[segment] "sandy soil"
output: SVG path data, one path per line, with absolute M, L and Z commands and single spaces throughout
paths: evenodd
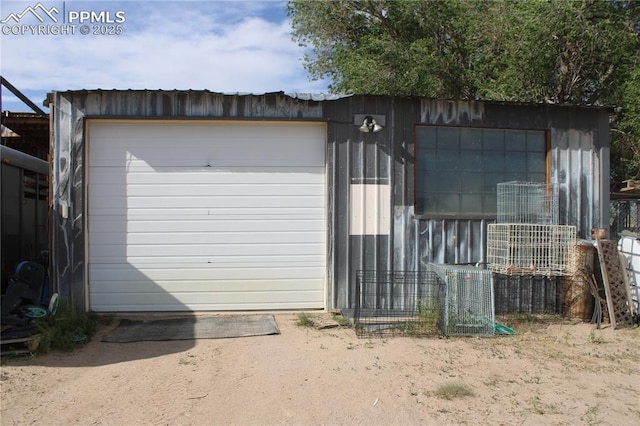
M 72 353 L 51 353 L 34 358 L 3 358 L 0 376 L 2 425 L 204 425 L 227 424 L 355 424 L 378 425 L 442 424 L 531 425 L 589 424 L 640 425 L 640 329 L 600 330 L 587 323 L 528 321 L 512 325 L 520 334 L 490 338 L 418 338 L 358 339 L 351 328 L 314 329 L 296 326 L 297 314 L 276 314 L 281 335 L 230 339 L 117 344 L 100 342 L 101 335 L 110 329 L 105 327 L 92 341 Z M 446 387 L 471 393 L 459 396 L 443 393 Z

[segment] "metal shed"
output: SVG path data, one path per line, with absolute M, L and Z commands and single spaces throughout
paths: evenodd
M 609 141 L 608 112 L 606 108 L 376 96 L 332 96 L 276 93 L 258 94 L 225 94 L 202 91 L 114 90 L 82 90 L 51 93 L 48 98 L 52 114 L 52 278 L 59 292 L 81 309 L 114 310 L 183 310 L 352 308 L 356 270 L 423 270 L 427 263 L 470 264 L 486 261 L 486 228 L 495 218 L 495 181 L 531 179 L 553 183 L 559 191 L 559 223 L 577 226 L 579 237 L 588 238 L 591 228 L 607 228 L 609 197 Z M 299 267 L 319 271 L 312 279 L 323 285 L 304 283 L 307 274 L 288 276 L 295 265 L 284 263 L 285 275 L 265 275 L 270 261 L 285 261 L 251 254 L 263 267 L 254 277 L 234 276 L 207 303 L 199 303 L 210 282 L 220 278 L 222 262 L 215 251 L 203 256 L 188 251 L 160 256 L 153 262 L 171 264 L 173 256 L 188 256 L 174 265 L 174 274 L 160 275 L 160 280 L 181 281 L 187 268 L 199 270 L 198 288 L 183 284 L 184 294 L 172 294 L 171 286 L 159 285 L 177 303 L 169 304 L 144 296 L 149 287 L 134 287 L 141 282 L 154 283 L 158 267 L 138 268 L 135 250 L 143 257 L 147 246 L 157 243 L 169 248 L 173 238 L 186 238 L 182 244 L 212 244 L 207 229 L 188 229 L 195 240 L 175 234 L 158 243 L 159 233 L 142 237 L 138 224 L 128 223 L 132 206 L 145 208 L 150 192 L 124 203 L 121 252 L 97 259 L 104 267 L 100 276 L 91 265 L 104 247 L 91 246 L 99 229 L 91 223 L 92 207 L 115 205 L 139 189 L 126 173 L 118 178 L 122 191 L 109 193 L 109 169 L 117 159 L 126 172 L 136 167 L 172 167 L 168 159 L 190 161 L 193 168 L 218 167 L 208 162 L 215 149 L 190 155 L 186 152 L 221 143 L 215 139 L 223 124 L 229 132 L 224 150 L 237 167 L 249 167 L 250 158 L 280 158 L 289 151 L 292 164 L 273 163 L 281 172 L 304 165 L 306 154 L 313 170 L 293 177 L 280 206 L 301 209 L 323 203 L 312 229 L 298 228 L 307 218 L 281 229 L 293 239 L 281 241 L 296 253 L 303 256 L 312 244 L 323 252 Z M 257 204 L 258 192 L 229 193 L 243 210 L 228 210 L 231 220 L 241 211 L 258 211 L 268 205 Z M 146 299 L 148 303 L 125 306 L 105 302 L 113 291 L 128 292 Z M 249 302 L 217 303 L 250 277 Z M 120 130 L 132 125 L 139 136 L 156 131 L 146 142 L 130 146 Z M 109 270 L 114 261 L 140 273 L 140 279 L 116 278 Z M 301 282 L 302 288 L 270 288 L 265 292 L 260 281 L 283 281 L 288 277 Z M 254 232 L 247 230 L 234 244 L 258 245 L 266 223 Z M 121 147 L 120 156 L 93 150 L 94 145 Z M 305 185 L 304 179 L 315 174 L 323 193 Z M 158 215 L 165 206 L 161 193 L 156 192 Z M 159 188 L 176 182 L 152 181 Z M 212 206 L 202 205 L 208 216 L 214 213 Z M 218 194 L 222 187 L 203 189 Z M 297 292 L 311 298 L 288 297 Z M 311 130 L 288 134 L 293 128 Z M 152 142 L 173 137 L 173 141 Z M 99 290 L 105 297 L 94 298 Z

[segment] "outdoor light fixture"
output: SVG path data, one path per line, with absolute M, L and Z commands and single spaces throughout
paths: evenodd
M 369 115 L 368 115 L 366 116 L 365 116 L 360 127 L 359 126 L 359 131 L 364 133 L 373 132 L 378 132 L 382 130 L 383 128 L 376 120 L 376 119 Z

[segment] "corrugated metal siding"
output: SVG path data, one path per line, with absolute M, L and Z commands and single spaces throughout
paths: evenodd
M 609 191 L 602 188 L 601 179 L 601 170 L 602 166 L 598 151 L 594 142 L 598 136 L 597 132 L 570 129 L 566 130 L 552 129 L 551 161 L 552 181 L 558 185 L 560 204 L 559 202 L 560 223 L 576 226 L 582 238 L 589 237 L 591 228 L 602 220 L 600 211 L 594 203 L 600 200 L 599 194 Z
M 325 106 L 324 115 L 334 124 L 329 126 L 330 156 L 335 168 L 330 179 L 333 238 L 332 257 L 334 289 L 333 304 L 337 307 L 353 307 L 356 271 L 362 269 L 386 271 L 391 270 L 423 270 L 426 263 L 473 264 L 486 262 L 486 232 L 488 224 L 494 222 L 494 218 L 422 218 L 414 214 L 414 124 L 547 130 L 550 134 L 551 180 L 560 187 L 561 223 L 576 225 L 580 236 L 589 236 L 591 227 L 604 227 L 600 202 L 606 191 L 602 188 L 603 172 L 608 166 L 608 159 L 602 153 L 609 145 L 598 131 L 598 121 L 607 120 L 604 110 L 590 110 L 539 105 L 513 105 L 440 100 L 393 99 L 358 97 Z M 391 183 L 392 222 L 390 235 L 349 235 L 348 186 L 352 182 Z M 561 309 L 555 297 L 559 287 L 555 280 L 540 279 L 533 284 L 512 279 L 508 282 L 513 291 L 526 294 L 514 302 L 512 293 L 496 306 L 500 312 L 519 304 L 518 311 Z M 385 114 L 387 125 L 380 133 L 362 134 L 348 121 L 352 114 Z M 527 300 L 527 287 L 533 295 Z
M 327 270 L 330 307 L 344 308 L 353 306 L 355 274 L 358 269 L 387 270 L 419 270 L 428 262 L 465 263 L 485 262 L 485 230 L 492 218 L 462 218 L 430 219 L 417 217 L 414 213 L 414 128 L 416 124 L 548 130 L 550 137 L 551 180 L 559 186 L 561 222 L 578 227 L 580 237 L 589 236 L 590 228 L 607 228 L 609 159 L 608 114 L 604 109 L 540 105 L 361 96 L 315 101 L 289 97 L 281 93 L 261 95 L 225 95 L 208 92 L 186 91 L 78 91 L 52 94 L 55 105 L 53 124 L 54 138 L 53 198 L 54 204 L 54 279 L 76 300 L 83 295 L 84 253 L 83 243 L 84 185 L 83 152 L 85 116 L 189 118 L 278 119 L 326 120 L 328 124 L 327 169 L 327 217 L 328 221 Z M 350 184 L 391 184 L 389 205 L 390 231 L 382 235 L 350 235 Z M 386 116 L 384 129 L 378 133 L 360 133 L 353 121 L 356 114 L 377 114 Z M 70 202 L 70 215 L 67 220 L 60 217 L 60 202 Z

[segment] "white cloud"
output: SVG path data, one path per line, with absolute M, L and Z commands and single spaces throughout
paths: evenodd
M 122 25 L 124 33 L 119 36 L 64 35 L 60 36 L 2 35 L 1 74 L 24 93 L 42 92 L 41 98 L 33 100 L 39 105 L 46 92 L 53 90 L 98 89 L 205 89 L 222 92 L 268 92 L 273 91 L 326 92 L 326 82 L 309 82 L 301 61 L 304 51 L 291 40 L 290 24 L 286 18 L 282 2 L 215 2 L 188 3 L 188 7 L 182 2 L 132 2 L 119 5 L 127 13 L 127 21 Z M 83 2 L 87 6 L 93 3 Z

